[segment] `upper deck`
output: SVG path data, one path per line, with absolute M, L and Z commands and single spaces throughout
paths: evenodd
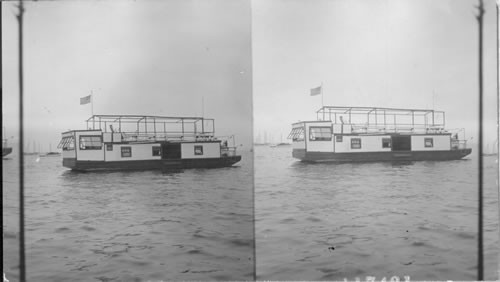
M 343 125 L 343 127 L 349 125 L 350 132 L 355 133 L 415 133 L 441 133 L 445 132 L 445 112 L 427 109 L 378 108 L 380 107 L 346 107 L 324 106 L 316 112 L 318 121 L 329 121 L 334 125 Z
M 157 116 L 135 115 L 92 115 L 86 122 L 86 130 L 99 130 L 103 132 L 120 133 L 123 141 L 194 141 L 206 139 L 213 139 L 215 132 L 215 123 L 214 119 L 209 119 L 201 117 L 175 117 Z

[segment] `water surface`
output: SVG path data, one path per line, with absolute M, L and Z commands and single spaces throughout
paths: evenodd
M 62 167 L 60 157 L 46 157 L 26 156 L 25 181 L 27 278 L 31 281 L 131 281 L 166 280 L 252 280 L 254 276 L 253 193 L 252 155 L 247 153 L 240 164 L 233 167 L 216 169 L 194 169 L 175 172 L 144 171 L 84 173 L 73 172 Z M 4 225 L 4 241 L 12 245 L 11 250 L 4 254 L 4 265 L 9 279 L 18 277 L 16 241 L 17 199 L 17 183 L 13 180 L 17 164 L 15 160 L 4 160 L 4 219 L 9 220 Z
M 379 280 L 396 276 L 403 280 L 406 275 L 412 280 L 476 280 L 477 270 L 477 159 L 435 162 L 377 163 L 347 163 L 343 164 L 325 163 L 311 164 L 299 162 L 291 157 L 291 147 L 255 147 L 255 187 L 257 279 L 264 280 L 353 280 L 357 277 L 363 280 L 369 275 Z M 497 171 L 496 157 L 485 157 L 485 258 L 486 262 L 485 277 L 491 280 L 498 280 L 498 192 L 496 183 Z

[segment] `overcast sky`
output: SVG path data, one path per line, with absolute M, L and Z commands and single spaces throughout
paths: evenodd
M 251 19 L 250 2 L 246 0 L 211 0 L 125 1 L 42 1 L 25 3 L 24 53 L 25 95 L 25 141 L 29 144 L 36 140 L 46 151 L 51 143 L 53 151 L 60 139 L 60 133 L 69 129 L 85 129 L 85 120 L 91 116 L 91 105 L 79 105 L 79 99 L 94 92 L 94 114 L 130 114 L 176 116 L 201 116 L 203 99 L 205 117 L 215 118 L 216 131 L 218 135 L 235 134 L 237 142 L 249 147 L 252 141 L 252 106 Z M 3 102 L 3 120 L 8 136 L 16 135 L 18 91 L 17 27 L 15 3 L 2 2 Z
M 219 135 L 233 134 L 248 147 L 251 142 L 252 117 L 255 138 L 267 134 L 269 141 L 285 141 L 292 123 L 301 120 L 315 120 L 315 112 L 321 105 L 321 96 L 310 97 L 309 90 L 323 83 L 324 105 L 430 108 L 446 111 L 447 128 L 465 127 L 468 135 L 477 139 L 478 108 L 476 0 L 252 0 L 222 0 L 124 1 L 42 1 L 25 3 L 25 111 L 26 141 L 30 143 L 35 140 L 46 148 L 51 144 L 54 150 L 63 130 L 84 128 L 84 122 L 91 114 L 90 105 L 80 106 L 78 99 L 94 92 L 94 114 L 136 114 L 180 116 L 200 115 L 204 96 L 204 116 L 216 118 L 216 128 Z M 8 136 L 16 135 L 18 90 L 17 85 L 17 28 L 15 3 L 2 1 L 3 117 Z M 485 1 L 484 56 L 484 88 L 486 112 L 486 141 L 496 139 L 496 14 L 494 1 Z
M 291 123 L 301 120 L 312 120 L 316 118 L 315 111 L 321 107 L 321 96 L 310 96 L 310 89 L 323 84 L 324 104 L 335 106 L 372 106 L 376 107 L 425 108 L 446 111 L 447 128 L 466 128 L 468 137 L 477 136 L 478 112 L 478 35 L 476 0 L 318 0 L 314 1 L 296 0 L 253 0 L 252 5 L 252 26 L 254 126 L 256 139 L 260 136 L 261 142 L 267 132 L 268 141 L 280 142 L 281 136 L 285 139 L 291 128 Z M 484 54 L 484 89 L 486 112 L 487 139 L 496 140 L 496 13 L 494 1 L 485 1 Z

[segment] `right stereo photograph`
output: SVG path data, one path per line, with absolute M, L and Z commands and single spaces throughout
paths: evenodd
M 424 280 L 498 280 L 499 259 L 498 204 L 498 176 L 497 9 L 495 1 L 365 0 L 253 0 L 252 5 L 252 49 L 253 71 L 255 232 L 257 280 L 415 281 Z

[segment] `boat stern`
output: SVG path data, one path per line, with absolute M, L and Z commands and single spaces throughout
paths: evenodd
M 234 156 L 230 156 L 224 157 L 222 159 L 224 164 L 226 164 L 223 166 L 231 166 L 241 161 L 241 156 L 239 155 L 232 155 Z
M 72 169 L 76 169 L 76 158 L 63 158 L 63 165 L 64 167 Z
M 471 154 L 472 150 L 471 148 L 466 148 L 462 149 L 459 149 L 458 152 L 460 156 L 460 158 L 466 157 L 467 155 Z

